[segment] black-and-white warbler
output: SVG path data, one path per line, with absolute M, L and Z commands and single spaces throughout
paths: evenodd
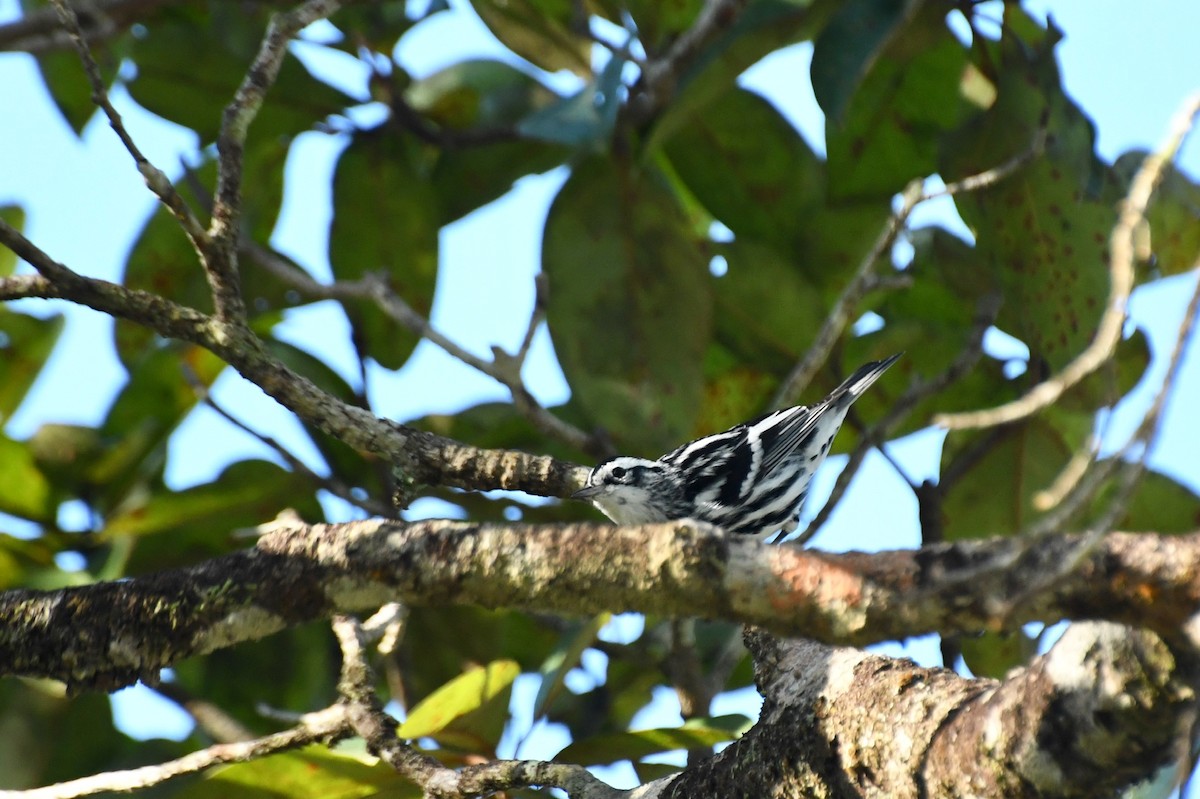
M 814 474 L 826 456 L 850 406 L 900 357 L 896 355 L 861 367 L 821 401 L 811 406 L 797 406 L 772 412 L 727 430 L 692 441 L 654 460 L 619 455 L 601 463 L 591 471 L 585 487 L 573 494 L 573 498 L 589 500 L 617 524 L 629 525 L 690 518 L 712 523 L 734 533 L 764 535 L 780 530 L 786 535 L 797 527 L 799 510 Z

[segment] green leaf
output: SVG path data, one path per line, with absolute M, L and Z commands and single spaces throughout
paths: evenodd
M 488 402 L 473 406 L 453 414 L 435 414 L 408 421 L 409 425 L 486 449 L 518 449 L 541 452 L 565 459 L 578 457 L 578 453 L 548 439 L 526 419 L 515 411 L 510 402 Z M 585 422 L 580 413 L 569 404 L 549 409 L 563 420 L 579 425 Z
M 92 88 L 78 54 L 73 46 L 58 49 L 46 48 L 36 55 L 36 61 L 44 83 L 55 105 L 67 123 L 77 135 L 81 135 L 84 128 L 98 109 L 92 98 Z M 102 82 L 107 87 L 112 86 L 125 46 L 126 38 L 120 35 L 109 40 L 100 38 L 88 43 L 99 68 Z M 50 4 L 22 2 L 24 7 L 50 9 Z
M 939 143 L 944 132 L 960 126 L 970 108 L 963 95 L 964 75 L 969 68 L 965 48 L 950 32 L 944 22 L 945 10 L 938 5 L 905 26 L 902 34 L 891 42 L 852 96 L 840 119 L 831 114 L 825 118 L 830 192 L 833 199 L 881 197 L 886 198 L 901 190 L 910 180 L 936 172 Z
M 406 700 L 410 707 L 461 674 L 464 663 L 486 663 L 498 657 L 514 659 L 523 671 L 537 671 L 558 641 L 558 634 L 524 613 L 515 611 L 494 611 L 472 606 L 453 606 L 444 608 L 412 607 L 398 659 L 400 663 Z
M 178 491 L 164 491 L 150 495 L 144 501 L 124 503 L 108 520 L 104 532 L 105 537 L 126 535 L 141 536 L 170 533 L 176 546 L 189 539 L 194 531 L 212 539 L 226 540 L 232 530 L 251 527 L 272 520 L 282 509 L 304 503 L 312 510 L 314 503 L 304 499 L 316 489 L 307 478 L 267 461 L 247 460 L 229 464 L 214 481 Z
M 702 399 L 703 355 L 710 338 L 712 301 L 705 258 L 672 196 L 658 182 L 655 175 L 641 173 L 621 163 L 595 157 L 578 165 L 550 208 L 543 240 L 543 268 L 549 280 L 548 324 L 560 362 L 580 406 L 596 424 L 610 432 L 621 451 L 658 452 L 687 437 Z
M 51 589 L 62 585 L 46 586 L 45 583 L 61 573 L 55 565 L 55 550 L 42 538 L 21 538 L 5 533 L 0 533 L 0 592 L 19 587 Z M 3 770 L 3 760 L 0 756 L 0 773 L 8 773 Z
M 555 700 L 564 687 L 567 674 L 579 665 L 583 652 L 595 642 L 599 632 L 611 618 L 611 613 L 601 613 L 568 633 L 564 634 L 560 643 L 541 668 L 542 680 L 534 703 L 533 716 L 535 720 L 544 715 L 549 704 Z
M 703 5 L 701 0 L 621 0 L 607 0 L 599 4 L 605 10 L 608 20 L 619 21 L 625 13 L 631 18 L 639 39 L 649 53 L 662 53 L 663 48 L 694 23 Z
M 792 127 L 768 101 L 748 91 L 734 88 L 697 109 L 663 145 L 678 178 L 711 214 L 731 229 L 739 241 L 749 237 L 775 248 L 819 293 L 804 304 L 831 302 L 871 248 L 891 210 L 885 200 L 829 205 L 826 168 Z
M 1033 495 L 1051 485 L 1071 456 L 1091 431 L 1091 416 L 1047 412 L 1040 416 L 1007 427 L 979 432 L 949 432 L 943 447 L 941 471 L 943 475 L 965 471 L 946 485 L 941 504 L 942 538 L 949 541 L 982 537 L 1019 534 L 1040 515 L 1032 505 Z
M 697 57 L 677 79 L 677 90 L 672 100 L 661 112 L 648 139 L 647 149 L 653 149 L 687 125 L 706 105 L 733 89 L 739 78 L 747 69 L 771 53 L 794 43 L 809 39 L 818 32 L 839 4 L 840 0 L 756 0 L 744 7 L 733 23 L 708 42 Z
M 279 730 L 278 720 L 264 717 L 261 711 L 263 705 L 300 712 L 327 706 L 336 700 L 337 649 L 331 638 L 327 622 L 313 622 L 281 631 L 269 637 L 220 649 L 173 664 L 176 682 L 190 695 L 203 696 L 257 735 Z M 306 600 L 298 594 L 276 597 L 279 612 L 286 613 L 289 607 Z M 227 584 L 218 590 L 231 591 L 243 590 L 243 586 Z
M 528 114 L 554 101 L 558 96 L 534 78 L 504 62 L 490 59 L 468 59 L 454 64 L 410 84 L 404 91 L 405 98 L 412 107 L 442 127 L 459 130 L 481 127 L 511 126 Z
M 773 393 L 779 383 L 778 370 L 768 371 L 761 366 L 762 358 L 739 355 L 719 341 L 710 346 L 705 358 L 706 376 L 703 401 L 695 426 L 695 437 L 726 429 L 760 414 L 767 407 Z M 718 299 L 718 321 L 720 317 L 721 286 L 719 283 L 716 295 Z M 718 337 L 724 332 L 719 330 Z
M 1191 488 L 1173 477 L 1157 471 L 1147 470 L 1142 475 L 1128 500 L 1123 513 L 1114 524 L 1115 529 L 1131 531 L 1145 531 L 1160 534 L 1180 534 L 1189 533 L 1200 527 L 1200 496 Z M 1109 480 L 1101 489 L 1092 503 L 1088 519 L 1095 519 L 1105 515 L 1118 490 L 1119 476 Z
M 764 368 L 778 375 L 785 373 L 811 344 L 827 311 L 821 294 L 804 273 L 799 260 L 781 255 L 779 251 L 749 238 L 738 238 L 731 242 L 715 245 L 714 250 L 725 258 L 727 270 L 724 276 L 713 278 L 713 290 L 716 306 L 717 339 L 736 356 L 737 362 L 745 366 Z
M 37 466 L 29 446 L 24 442 L 15 441 L 0 432 L 0 512 L 39 522 L 50 522 L 54 520 L 57 502 L 51 484 Z
M 335 476 L 348 486 L 361 487 L 371 496 L 384 496 L 384 488 L 372 458 L 366 456 L 335 437 L 329 435 L 309 421 L 299 420 L 319 450 Z M 268 337 L 263 340 L 269 353 L 295 372 L 311 381 L 324 392 L 348 404 L 362 407 L 363 397 L 323 360 L 291 344 Z
M 334 214 L 329 231 L 329 257 L 336 280 L 355 280 L 370 272 L 383 272 L 391 288 L 424 318 L 429 318 L 437 280 L 439 215 L 436 196 L 426 177 L 419 172 L 412 152 L 398 133 L 386 127 L 357 134 L 339 158 L 333 183 Z M 399 369 L 406 362 L 420 339 L 386 315 L 372 301 L 345 305 L 359 351 L 388 369 Z
M 165 462 L 167 439 L 199 400 L 195 386 L 211 386 L 226 364 L 210 352 L 194 345 L 174 342 L 147 353 L 134 368 L 128 381 L 116 398 L 99 430 L 102 440 L 114 442 L 88 473 L 88 484 L 100 487 L 103 493 L 96 501 L 102 512 L 116 505 L 132 487 L 153 480 L 160 475 Z
M 797 251 L 797 222 L 825 202 L 824 167 L 791 124 L 763 97 L 742 89 L 732 89 L 699 110 L 663 146 L 678 176 L 714 217 L 730 228 L 739 237 L 751 237 L 777 247 L 783 254 Z
M 58 490 L 70 496 L 88 496 L 95 486 L 92 482 L 92 471 L 105 454 L 107 448 L 113 445 L 114 441 L 106 441 L 96 428 L 70 424 L 44 423 L 30 437 L 27 443 L 37 465 L 42 472 L 51 479 Z
M 590 40 L 575 35 L 571 30 L 576 10 L 572 0 L 472 0 L 471 5 L 484 23 L 501 42 L 516 54 L 548 72 L 566 69 L 582 76 L 590 76 Z
M 693 719 L 676 728 L 661 728 L 596 736 L 570 744 L 555 756 L 554 761 L 574 763 L 587 766 L 608 764 L 626 760 L 636 761 L 648 756 L 671 751 L 707 748 L 719 743 L 733 740 L 750 727 L 751 722 L 745 716 L 734 714 L 704 719 Z
M 976 636 L 963 636 L 958 639 L 961 654 L 966 665 L 976 677 L 999 679 L 1003 679 L 1010 670 L 1025 665 L 1031 657 L 1037 653 L 1037 642 L 1021 630 L 1009 633 L 984 632 Z
M 983 190 L 956 195 L 957 209 L 976 235 L 978 251 L 995 275 L 1005 297 L 996 325 L 1028 344 L 1035 365 L 1043 361 L 1058 371 L 1090 343 L 1109 292 L 1107 239 L 1116 217 L 1112 201 L 1117 196 L 1115 179 L 1095 154 L 1093 127 L 1063 92 L 1053 53 L 1058 33 L 1035 28 L 1027 19 L 1021 27 L 1036 30 L 1037 41 L 1022 40 L 1006 25 L 998 55 L 1003 68 L 997 81 L 997 100 L 989 110 L 948 139 L 941 172 L 949 181 L 992 169 L 1029 149 L 1039 128 L 1045 123 L 1048 141 L 1043 154 L 1011 176 Z M 1006 7 L 1006 20 L 1020 20 L 1020 12 Z
M 23 231 L 26 217 L 24 209 L 17 205 L 0 205 L 0 219 L 18 231 Z M 0 250 L 0 277 L 12 275 L 16 268 L 18 260 L 16 253 L 6 247 Z
M 1088 376 L 1065 392 L 1057 405 L 1065 410 L 1090 413 L 1102 408 L 1113 406 L 1130 392 L 1140 381 L 1149 367 L 1151 358 L 1150 343 L 1146 333 L 1140 328 L 1134 328 L 1129 336 L 1118 341 L 1113 357 Z
M 682 771 L 682 767 L 670 763 L 644 762 L 639 761 L 632 764 L 640 782 L 644 784 L 676 774 Z
M 0 682 L 0 729 L 3 733 L 4 746 L 0 746 L 0 774 L 5 788 L 40 786 L 87 776 L 113 769 L 113 764 L 143 751 L 147 742 L 134 742 L 115 730 L 108 696 L 98 693 L 88 693 L 67 697 L 62 684 L 49 680 L 7 679 Z M 167 759 L 182 755 L 181 747 L 175 746 Z
M 502 733 L 507 716 L 512 683 L 520 673 L 520 666 L 513 660 L 496 660 L 483 667 L 470 669 L 447 683 L 413 707 L 397 732 L 398 737 L 408 739 L 431 737 L 443 745 L 478 753 L 492 753 Z
M 1149 226 L 1149 246 L 1153 258 L 1150 270 L 1139 275 L 1157 277 L 1175 275 L 1191 270 L 1196 264 L 1196 253 L 1200 251 L 1200 186 L 1172 164 L 1164 165 L 1163 177 L 1151 197 L 1146 215 Z M 1133 150 L 1121 155 L 1113 165 L 1114 172 L 1126 187 L 1149 154 L 1144 150 Z
M 160 19 L 146 24 L 146 34 L 135 40 L 130 54 L 138 69 L 136 77 L 127 86 L 135 101 L 151 112 L 196 131 L 204 143 L 215 140 L 221 124 L 223 109 L 232 99 L 254 59 L 267 20 L 266 7 L 247 10 L 217 7 L 212 14 L 177 8 Z M 338 113 L 357 102 L 331 86 L 313 78 L 301 62 L 289 53 L 282 63 L 280 71 L 250 129 L 250 142 L 267 142 L 281 136 L 291 136 L 309 129 L 328 115 Z
M 475 129 L 501 130 L 514 127 L 522 118 L 552 104 L 558 97 L 535 79 L 505 63 L 491 60 L 468 60 L 454 65 L 410 85 L 404 92 L 409 104 L 442 127 L 456 130 Z M 447 148 L 439 152 L 431 177 L 442 213 L 439 222 L 446 224 L 495 199 L 509 190 L 515 180 L 528 174 L 545 171 L 560 164 L 568 151 L 564 148 L 529 139 L 499 139 L 490 143 L 480 143 L 469 147 Z
M 358 799 L 379 795 L 407 799 L 419 799 L 423 794 L 416 785 L 400 777 L 393 768 L 373 758 L 329 750 L 323 746 L 313 745 L 300 750 L 275 754 L 249 762 L 230 765 L 206 771 L 201 781 L 195 782 L 176 794 L 179 799 L 275 799 L 286 796 L 295 799 Z
M 845 0 L 815 41 L 811 67 L 811 77 L 814 94 L 826 115 L 836 123 L 840 123 L 858 88 L 877 62 L 891 40 L 901 32 L 907 20 L 919 5 L 921 0 Z
M 327 47 L 348 53 L 358 59 L 364 48 L 389 56 L 395 49 L 399 41 L 413 26 L 447 8 L 445 1 L 426 3 L 425 14 L 417 19 L 408 16 L 408 3 L 404 0 L 384 0 L 384 2 L 343 6 L 330 21 L 344 34 L 339 41 L 327 43 Z
M 440 211 L 439 222 L 444 225 L 454 221 L 500 197 L 509 191 L 517 180 L 527 175 L 543 173 L 562 164 L 570 151 L 565 147 L 547 142 L 527 139 L 518 139 L 462 148 L 445 150 L 439 154 L 431 178 Z
M 195 252 L 176 219 L 160 205 L 149 218 L 136 240 L 126 262 L 123 283 L 127 288 L 148 291 L 204 312 L 210 312 L 212 308 L 211 297 L 205 277 Z M 161 340 L 152 330 L 127 320 L 117 319 L 113 327 L 114 342 L 118 357 L 127 369 L 133 369 L 139 360 Z
M 29 389 L 37 378 L 50 355 L 64 327 L 64 318 L 59 314 L 38 318 L 0 307 L 0 424 L 4 423 L 16 412 Z

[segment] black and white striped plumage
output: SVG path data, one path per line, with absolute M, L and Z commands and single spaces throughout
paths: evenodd
M 691 518 L 718 525 L 733 533 L 763 535 L 782 530 L 785 534 L 797 528 L 799 509 L 815 471 L 823 462 L 851 404 L 900 356 L 896 355 L 861 367 L 823 400 L 811 406 L 797 406 L 769 413 L 728 430 L 692 441 L 654 460 L 623 456 L 610 459 L 593 468 L 585 487 L 572 496 L 591 501 L 614 522 L 628 525 Z

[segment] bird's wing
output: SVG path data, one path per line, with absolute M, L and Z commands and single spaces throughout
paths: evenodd
M 898 354 L 883 360 L 864 364 L 846 379 L 825 398 L 812 406 L 798 406 L 768 414 L 748 424 L 752 438 L 756 433 L 763 441 L 763 456 L 761 466 L 761 478 L 765 478 L 797 449 L 806 445 L 806 439 L 812 435 L 823 418 L 836 419 L 839 428 L 847 408 L 899 358 Z
M 762 453 L 757 479 L 764 479 L 811 437 L 822 414 L 826 409 L 829 402 L 825 401 L 815 406 L 797 406 L 769 414 L 748 425 L 748 433 L 751 440 L 757 439 Z
M 694 440 L 662 456 L 660 460 L 673 466 L 684 481 L 684 491 L 689 500 L 703 505 L 722 506 L 737 504 L 747 494 L 760 467 L 761 449 L 749 444 L 746 425 L 738 425 L 731 429 Z

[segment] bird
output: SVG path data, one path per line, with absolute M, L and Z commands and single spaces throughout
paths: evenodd
M 707 522 L 733 533 L 764 537 L 779 530 L 782 537 L 797 529 L 800 508 L 816 470 L 824 460 L 850 406 L 900 357 L 901 353 L 862 366 L 818 403 L 773 411 L 723 431 L 684 444 L 654 460 L 622 455 L 605 460 L 592 469 L 583 488 L 573 493 L 571 498 L 590 501 L 617 525 L 635 525 L 689 518 Z

